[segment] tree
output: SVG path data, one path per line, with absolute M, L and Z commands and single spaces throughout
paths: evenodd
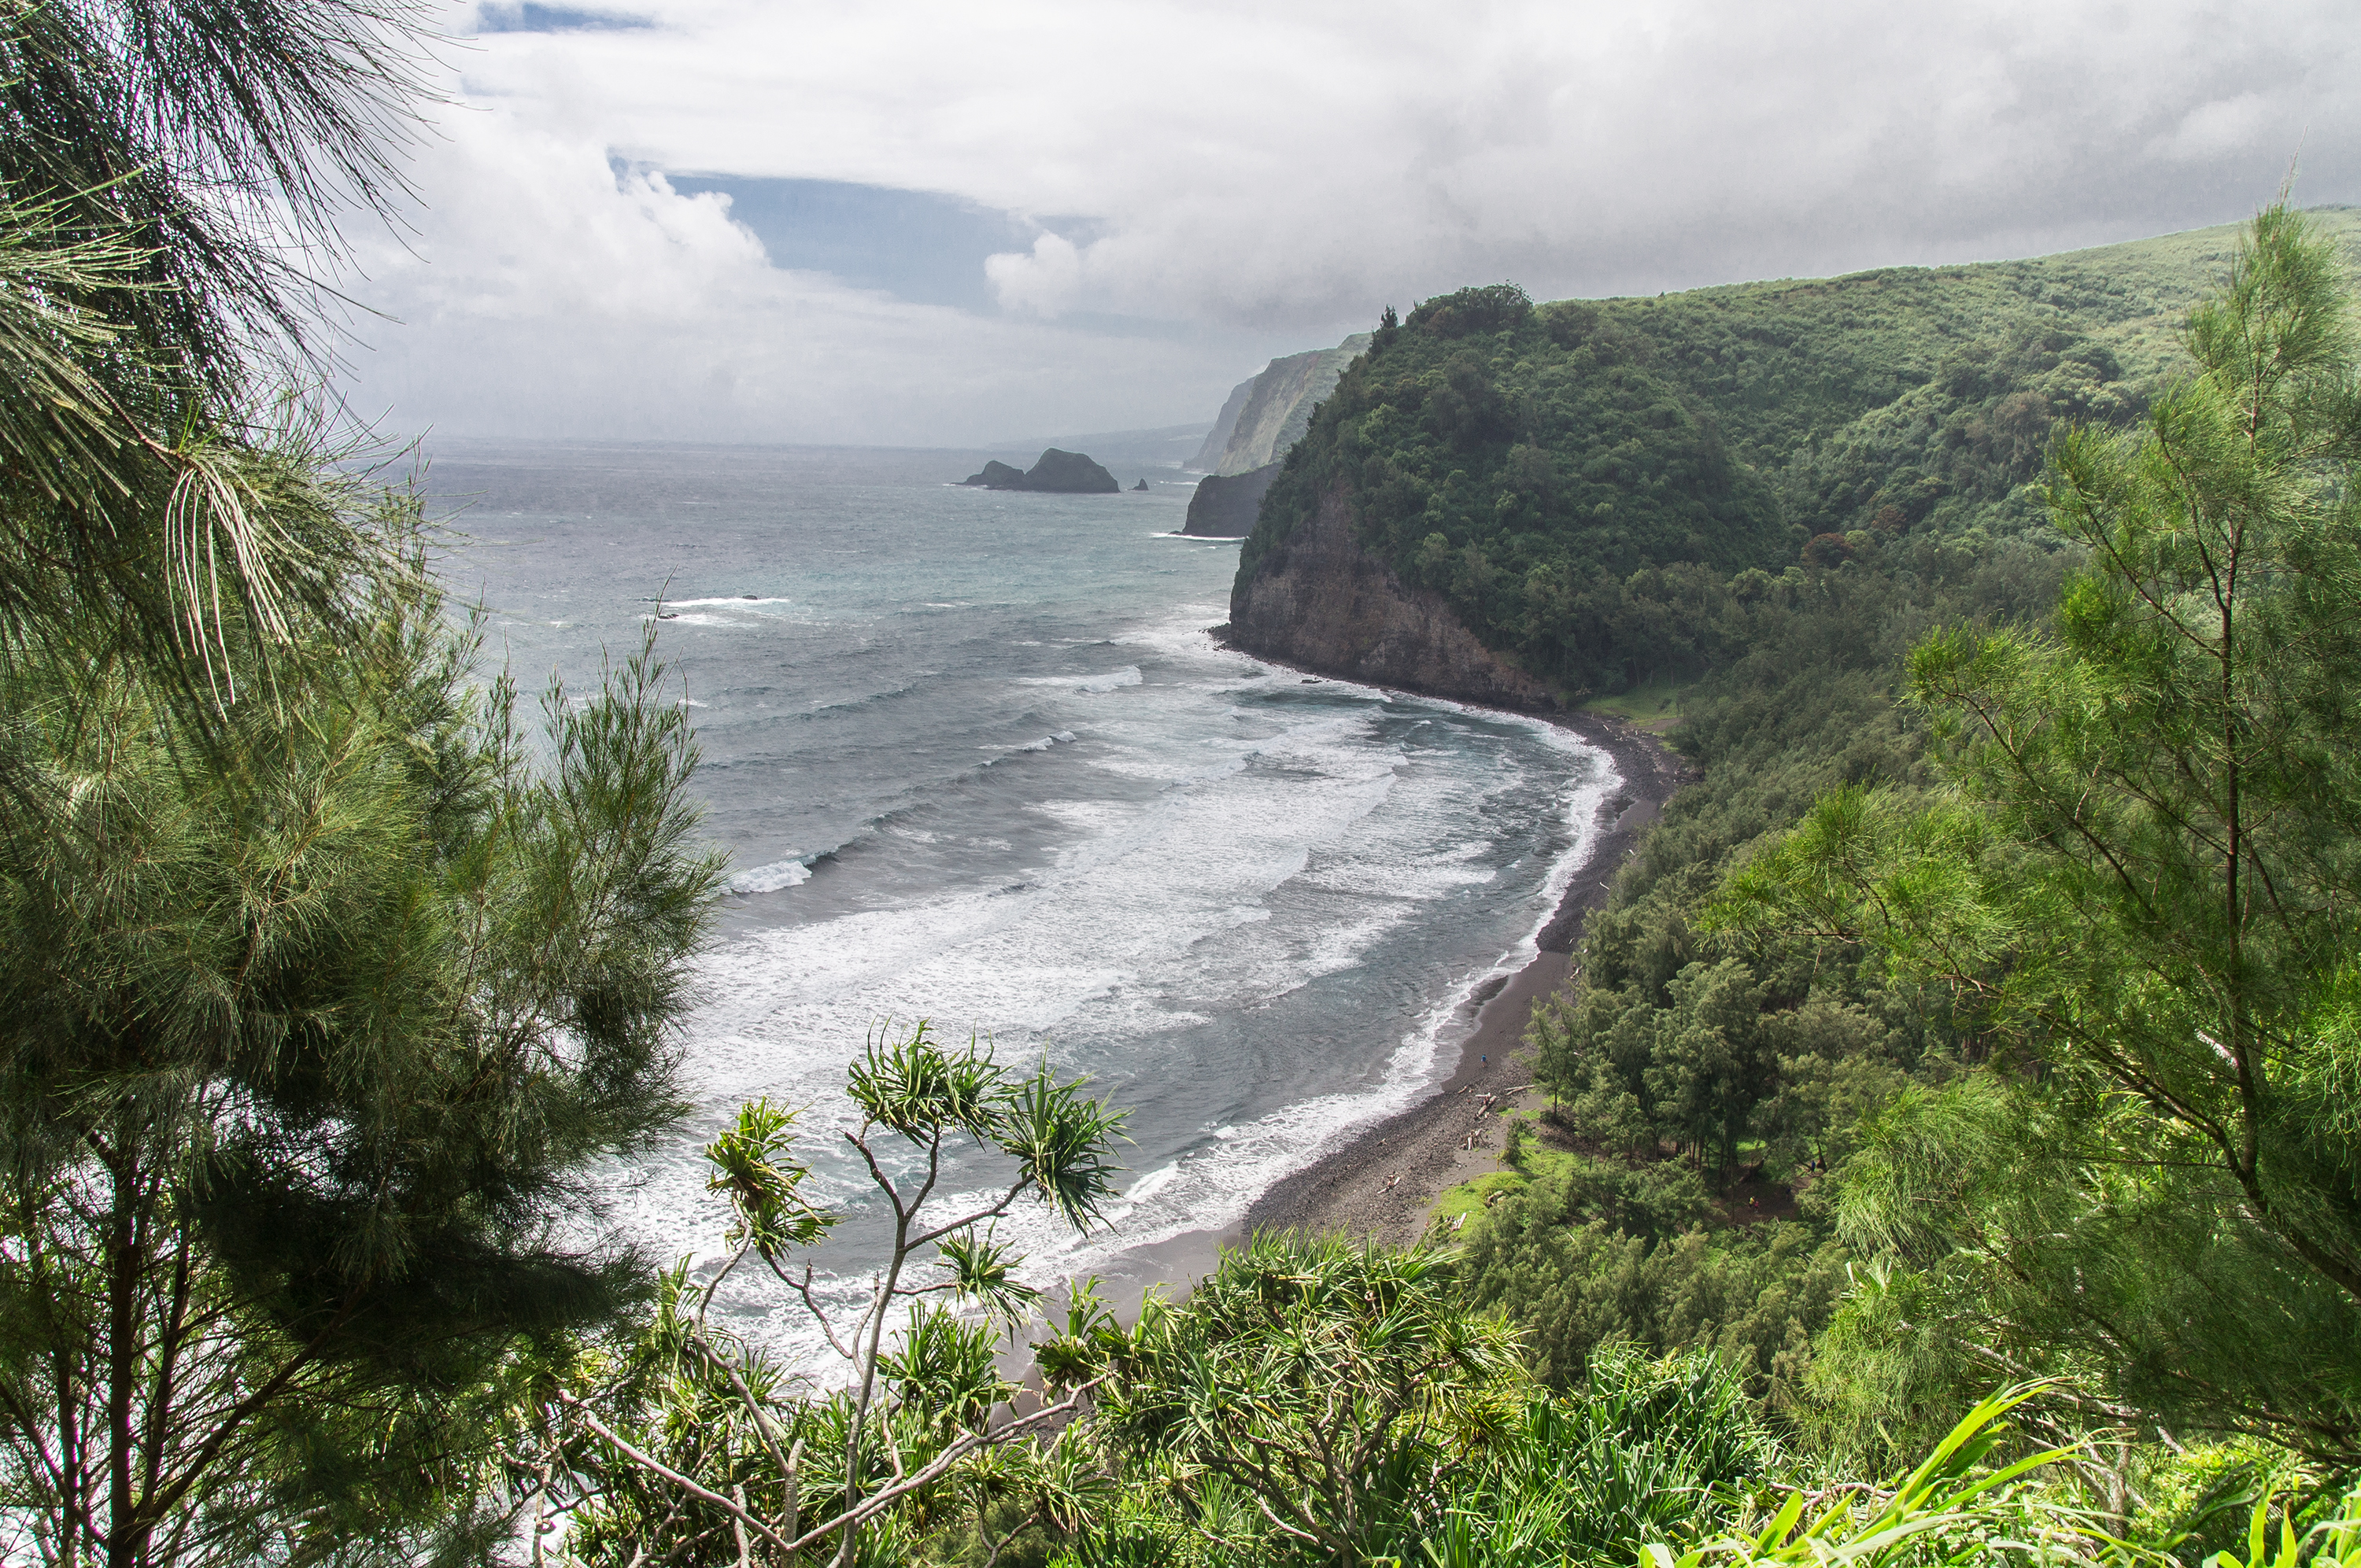
M 1959 628 L 1932 636 L 1911 657 L 1910 691 L 1946 748 L 1949 793 L 1923 808 L 1877 790 L 1839 790 L 1730 883 L 1722 921 L 1872 944 L 1905 973 L 1948 984 L 1999 1051 L 1993 1074 L 1949 1091 L 1905 1093 L 1843 1181 L 1848 1236 L 1892 1263 L 1891 1291 L 1864 1296 L 1854 1317 L 1956 1367 L 1960 1354 L 2076 1371 L 2101 1413 L 2254 1431 L 2343 1464 L 2361 1458 L 2361 762 L 2352 743 L 2361 693 L 2361 411 L 2352 322 L 2335 250 L 2282 203 L 2257 218 L 2220 297 L 2193 313 L 2186 334 L 2194 374 L 2155 401 L 2145 429 L 2128 439 L 2071 430 L 2052 445 L 2048 496 L 2053 520 L 2090 547 L 2089 565 L 2067 584 L 2054 634 Z
M 390 214 L 404 193 L 397 165 L 412 124 L 424 9 L 405 0 L 60 0 L 7 5 L 0 41 L 0 661 L 128 646 L 227 699 L 269 673 L 230 658 L 232 632 L 288 651 L 316 625 L 353 633 L 371 581 L 401 575 L 396 539 L 371 529 L 368 492 L 344 463 L 368 444 L 330 433 L 333 420 L 284 400 L 326 365 L 320 306 L 334 298 L 307 269 L 335 265 L 340 213 Z
M 977 1043 L 946 1051 L 923 1022 L 906 1036 L 875 1035 L 848 1077 L 862 1122 L 844 1135 L 894 1220 L 891 1245 L 862 1314 L 846 1325 L 820 1306 L 807 1253 L 837 1221 L 801 1193 L 810 1168 L 795 1157 L 793 1114 L 763 1101 L 741 1106 L 736 1124 L 708 1146 L 708 1188 L 728 1196 L 734 1216 L 726 1259 L 699 1284 L 685 1264 L 667 1277 L 656 1313 L 614 1362 L 553 1369 L 530 1434 L 541 1506 L 571 1515 L 568 1560 L 595 1562 L 627 1553 L 686 1563 L 739 1563 L 754 1541 L 786 1558 L 835 1542 L 835 1563 L 893 1560 L 917 1530 L 940 1523 L 945 1498 L 970 1496 L 981 1524 L 991 1499 L 1021 1493 L 1034 1499 L 1002 1539 L 1038 1518 L 1072 1524 L 1088 1485 L 1073 1443 L 1025 1442 L 1072 1416 L 1097 1377 L 1075 1374 L 1109 1322 L 1087 1289 L 1078 1296 L 1066 1331 L 1039 1352 L 1048 1398 L 1021 1416 L 1009 1408 L 1021 1393 L 994 1363 L 993 1323 L 1015 1332 L 1031 1320 L 1039 1293 L 1016 1278 L 1022 1262 L 990 1229 L 1023 1201 L 1038 1202 L 1078 1229 L 1090 1224 L 1113 1189 L 1108 1154 L 1125 1119 L 1043 1069 L 1020 1078 Z M 751 1257 L 798 1299 L 845 1365 L 849 1385 L 822 1398 L 798 1397 L 773 1360 L 707 1320 L 715 1292 Z M 1010 1171 L 1001 1190 L 944 1213 L 937 1190 L 946 1152 L 962 1143 L 1005 1157 Z M 968 1320 L 941 1304 L 946 1297 L 970 1303 L 981 1316 Z
M 1448 1468 L 1476 1442 L 1495 1391 L 1518 1372 L 1515 1339 L 1502 1321 L 1460 1305 L 1456 1273 L 1448 1254 L 1264 1234 L 1224 1254 L 1218 1270 L 1197 1283 L 1185 1305 L 1150 1299 L 1134 1330 L 1105 1343 L 1095 1426 L 1104 1440 L 1143 1460 L 1170 1462 L 1184 1475 L 1213 1475 L 1249 1497 L 1279 1534 L 1342 1562 L 1365 1562 L 1390 1531 L 1436 1519 Z
M 585 703 L 550 693 L 540 768 L 505 678 L 478 687 L 468 644 L 424 590 L 375 602 L 357 643 L 296 647 L 270 699 L 217 708 L 133 657 L 21 663 L 6 671 L 0 759 L 17 786 L 0 801 L 0 1512 L 29 1533 L 9 1549 L 64 1565 L 305 1560 L 346 1537 L 465 1527 L 487 1455 L 447 1409 L 495 1398 L 506 1354 L 610 1316 L 642 1287 L 638 1260 L 613 1244 L 583 1240 L 588 1163 L 641 1146 L 675 1116 L 675 1025 L 720 869 L 694 841 L 693 739 L 646 647 Z
M 1658 1016 L 1658 1038 L 1644 1079 L 1659 1122 L 1678 1140 L 1694 1148 L 1699 1171 L 1707 1169 L 1709 1150 L 1716 1180 L 1726 1180 L 1735 1165 L 1739 1144 L 1756 1103 L 1767 1091 L 1773 1065 L 1762 1041 L 1762 992 L 1745 962 L 1727 958 L 1714 964 L 1693 963 L 1669 987 L 1674 1005 Z

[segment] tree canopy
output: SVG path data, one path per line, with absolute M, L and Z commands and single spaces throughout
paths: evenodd
M 1870 945 L 1903 971 L 1942 983 L 2010 1046 L 2013 1059 L 1944 1096 L 1904 1099 L 1880 1124 L 1847 1190 L 1847 1231 L 1913 1269 L 1915 1333 L 1968 1310 L 2011 1357 L 2067 1358 L 2143 1409 L 2210 1425 L 2257 1428 L 2352 1463 L 2361 1450 L 2361 1179 L 2353 1135 L 2353 953 L 2361 918 L 2361 779 L 2353 762 L 2353 674 L 2361 668 L 2361 398 L 2341 258 L 2300 215 L 2277 206 L 2260 216 L 2221 298 L 2193 314 L 2188 336 L 2197 372 L 2159 397 L 2136 435 L 2069 434 L 2053 451 L 2049 505 L 2091 553 L 2064 590 L 2053 633 L 1958 629 L 1929 639 L 1912 656 L 1911 694 L 1945 745 L 1943 793 L 1925 804 L 1858 789 L 1837 792 L 1730 886 L 1725 917 Z

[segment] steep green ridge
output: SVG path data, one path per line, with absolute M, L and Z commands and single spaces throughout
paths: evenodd
M 1719 650 L 1656 594 L 1634 604 L 1624 583 L 1642 568 L 1693 562 L 1718 575 L 1865 561 L 1902 534 L 1936 535 L 1974 550 L 1996 537 L 2049 538 L 2030 484 L 2059 420 L 2122 424 L 2136 417 L 2180 363 L 2179 323 L 2226 269 L 2239 229 L 2227 225 L 2044 258 L 1727 286 L 1659 297 L 1532 304 L 1512 285 L 1491 285 L 1431 300 L 1378 332 L 1292 449 L 1242 554 L 1238 593 L 1333 488 L 1348 499 L 1361 542 L 1411 587 L 1436 590 L 1483 642 L 1572 698 L 1712 667 Z M 2316 215 L 2349 251 L 2361 232 L 2361 209 L 2324 208 Z

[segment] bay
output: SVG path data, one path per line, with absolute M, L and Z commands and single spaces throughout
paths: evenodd
M 1410 1103 L 1444 1067 L 1479 986 L 1528 959 L 1610 779 L 1602 757 L 1544 722 L 1301 676 L 1216 645 L 1238 545 L 1178 538 L 1191 477 L 1156 469 L 1149 491 L 1080 498 L 988 492 L 957 487 L 980 453 L 453 441 L 435 440 L 423 488 L 456 531 L 440 565 L 456 598 L 483 604 L 488 652 L 529 687 L 554 674 L 579 693 L 653 627 L 700 740 L 707 831 L 732 858 L 731 883 L 684 1041 L 692 1116 L 661 1150 L 608 1176 L 608 1218 L 661 1257 L 715 1249 L 728 1216 L 703 1190 L 699 1149 L 750 1097 L 796 1107 L 817 1188 L 848 1216 L 818 1255 L 826 1295 L 849 1302 L 880 1256 L 880 1214 L 847 1154 L 844 1069 L 873 1033 L 926 1022 L 943 1037 L 985 1039 L 1005 1063 L 1080 1076 L 1130 1113 L 1123 1197 L 1086 1238 L 1021 1209 L 1001 1232 L 1031 1253 L 1037 1283 L 1120 1265 L 1146 1246 L 1235 1223 L 1254 1197 L 1354 1127 Z M 746 1274 L 721 1303 L 741 1329 L 803 1358 L 818 1345 L 785 1291 Z M 988 1191 L 1004 1162 L 964 1154 L 949 1171 L 954 1196 Z

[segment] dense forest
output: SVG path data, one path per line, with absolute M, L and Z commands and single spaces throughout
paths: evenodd
M 1511 1125 L 1507 1166 L 1458 1200 L 1469 1299 L 1509 1311 L 1543 1382 L 1574 1389 L 1600 1354 L 1711 1353 L 1799 1446 L 1845 1473 L 1883 1469 L 1938 1439 L 1951 1412 L 2001 1380 L 2055 1377 L 2026 1417 L 2062 1435 L 2111 1428 L 2115 1445 L 2086 1478 L 2107 1512 L 2158 1545 L 2227 1544 L 2223 1499 L 2303 1475 L 2330 1490 L 2361 1461 L 2361 1320 L 2352 1282 L 2356 1186 L 2342 1003 L 2351 934 L 2349 714 L 2353 429 L 2352 364 L 2299 371 L 2283 357 L 2351 333 L 2347 307 L 2323 303 L 2311 322 L 2275 289 L 2334 296 L 2351 274 L 2342 213 L 2305 222 L 2275 209 L 2169 337 L 2182 357 L 2117 377 L 2155 321 L 2117 318 L 2106 354 L 2048 357 L 1944 349 L 1938 376 L 1816 442 L 1797 411 L 1751 422 L 1736 377 L 1703 388 L 1730 429 L 1799 444 L 1747 502 L 1789 523 L 1790 562 L 1745 566 L 1741 531 L 1713 540 L 1694 521 L 1757 475 L 1654 509 L 1653 561 L 1598 521 L 1516 536 L 1477 524 L 1417 543 L 1385 505 L 1433 445 L 1374 446 L 1411 400 L 1377 356 L 1318 422 L 1331 445 L 1298 452 L 1296 484 L 1344 483 L 1371 546 L 1440 590 L 1504 652 L 1546 659 L 1535 594 L 1514 614 L 1467 592 L 1485 551 L 1591 570 L 1593 610 L 1568 614 L 1609 656 L 1587 672 L 1697 768 L 1586 929 L 1572 985 L 1539 1010 L 1529 1040 L 1546 1105 Z M 1431 323 L 1425 405 L 1470 378 L 1455 333 L 1527 349 L 1553 314 L 1497 288 L 1431 302 L 1393 331 L 1397 346 Z M 1916 282 L 1889 274 L 1639 306 L 1685 335 L 1742 293 L 1778 302 Z M 2040 412 L 2039 438 L 2010 450 L 1937 435 L 1995 430 L 2010 405 Z M 2020 293 L 2028 277 L 2091 275 L 2074 258 L 1969 271 Z M 2180 266 L 2199 247 L 2188 236 L 2099 254 Z M 2060 406 L 2064 363 L 2110 367 L 2096 392 Z M 1556 423 L 1561 474 L 1599 426 Z
M 2125 264 L 2068 289 L 2055 262 L 1537 312 L 1510 289 L 1422 305 L 1347 376 L 1272 495 L 1342 481 L 1369 496 L 1371 536 L 1537 670 L 1664 712 L 1699 769 L 1584 940 L 1579 981 L 1536 1022 L 1536 1069 L 1550 1095 L 1466 1231 L 1407 1248 L 1262 1235 L 1125 1322 L 1082 1280 L 1045 1294 L 994 1226 L 1023 1206 L 1087 1229 L 1117 1190 L 1121 1109 L 918 1028 L 845 1043 L 858 1153 L 894 1241 L 866 1296 L 834 1312 L 809 1271 L 838 1214 L 811 1193 L 793 1110 L 756 1101 L 703 1151 L 727 1231 L 653 1259 L 601 1235 L 591 1173 L 678 1124 L 679 1028 L 722 873 L 697 832 L 695 738 L 652 642 L 582 690 L 525 701 L 439 591 L 415 496 L 321 395 L 324 287 L 296 264 L 336 254 L 339 213 L 400 209 L 396 148 L 419 129 L 412 13 L 344 0 L 53 0 L 0 34 L 0 1558 L 66 1568 L 229 1564 L 1414 1564 L 2350 1563 L 2361 1558 L 2361 1186 L 2360 781 L 2347 744 L 2361 661 L 2361 353 L 2334 236 L 2274 207 L 2183 294 Z M 817 1318 L 842 1365 L 809 1380 L 708 1316 L 733 1276 Z M 939 1179 L 955 1149 L 995 1160 L 1002 1186 L 952 1194 Z M 1622 617 L 1560 610 L 1608 585 Z

